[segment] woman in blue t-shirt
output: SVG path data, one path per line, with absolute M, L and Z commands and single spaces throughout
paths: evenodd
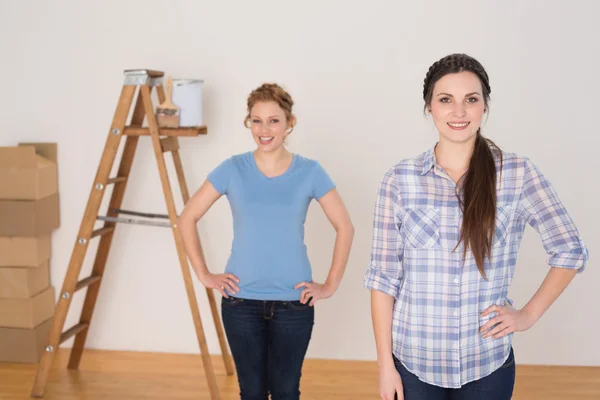
M 288 93 L 276 84 L 263 84 L 250 94 L 247 101 L 248 113 L 244 123 L 250 129 L 257 146 L 255 150 L 229 157 L 214 169 L 200 188 L 192 197 L 181 214 L 179 224 L 187 254 L 198 278 L 206 287 L 218 290 L 223 295 L 221 311 L 225 330 L 236 367 L 241 399 L 267 399 L 269 392 L 273 399 L 298 399 L 302 365 L 311 336 L 314 320 L 314 304 L 333 295 L 340 283 L 346 266 L 354 234 L 354 230 L 347 211 L 330 177 L 318 162 L 290 152 L 285 146 L 286 137 L 292 132 L 296 120 L 292 112 L 293 101 Z M 222 195 L 226 195 L 230 203 L 233 219 L 234 238 L 224 274 L 210 273 L 207 268 L 196 228 L 197 222 Z M 318 201 L 337 234 L 330 271 L 324 284 L 313 282 L 304 236 L 304 224 L 311 199 Z

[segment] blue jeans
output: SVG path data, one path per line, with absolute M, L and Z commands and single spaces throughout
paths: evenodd
M 237 372 L 241 400 L 267 400 L 270 393 L 272 400 L 295 400 L 300 398 L 300 382 L 302 366 L 312 333 L 314 321 L 314 308 L 296 301 L 266 301 L 235 298 L 236 297 L 222 298 L 221 312 L 225 331 Z
M 458 389 L 448 389 L 428 384 L 418 379 L 418 377 L 410 372 L 394 357 L 395 365 L 402 379 L 405 400 L 507 400 L 511 399 L 513 392 L 515 380 L 515 362 L 513 349 L 511 349 L 510 355 L 504 364 L 490 375 L 476 381 L 470 382 Z

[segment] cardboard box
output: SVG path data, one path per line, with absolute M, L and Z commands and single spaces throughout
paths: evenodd
M 57 151 L 57 143 L 19 143 L 19 146 L 7 147 L 0 147 L 0 199 L 11 200 L 38 200 L 49 196 L 58 192 Z
M 47 261 L 40 266 L 33 268 L 0 267 L 0 298 L 7 298 L 24 299 L 33 297 L 37 294 L 47 289 L 50 285 L 50 275 L 49 262 Z
M 48 234 L 37 237 L 0 237 L 0 267 L 35 267 L 41 265 L 51 257 L 51 236 Z
M 0 362 L 15 363 L 25 363 L 38 364 L 47 344 L 49 334 L 52 324 L 52 319 L 49 319 L 32 329 L 12 328 L 0 328 Z
M 38 236 L 49 233 L 60 226 L 59 203 L 59 195 L 57 193 L 38 200 L 0 200 L 0 236 L 10 236 L 27 237 Z
M 54 291 L 54 287 L 50 287 L 31 298 L 23 299 L 0 299 L 0 327 L 23 328 L 33 328 L 53 316 L 55 306 Z

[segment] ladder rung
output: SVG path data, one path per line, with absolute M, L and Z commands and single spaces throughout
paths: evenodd
M 81 280 L 76 284 L 75 288 L 75 292 L 76 292 L 97 282 L 102 278 L 99 276 L 91 276 Z
M 176 137 L 169 137 L 161 139 L 161 146 L 163 153 L 166 152 L 170 152 L 174 151 L 179 150 L 179 145 L 178 141 Z
M 196 136 L 200 135 L 207 134 L 207 126 L 201 126 L 199 127 L 192 127 L 170 128 L 160 128 L 160 136 Z M 129 126 L 125 128 L 123 134 L 129 136 L 146 136 L 151 134 L 149 128 L 146 128 Z
M 88 328 L 89 325 L 86 323 L 80 323 L 76 325 L 75 325 L 66 331 L 62 333 L 60 339 L 60 343 L 64 342 L 73 336 Z
M 107 184 L 111 184 L 124 182 L 127 179 L 124 177 L 117 177 L 113 178 L 110 178 L 107 182 Z
M 122 214 L 131 215 L 150 218 L 158 218 L 169 219 L 169 216 L 165 214 L 147 213 L 121 209 L 117 208 L 114 208 L 110 210 L 118 214 Z
M 108 227 L 106 227 L 94 230 L 91 235 L 92 238 L 97 236 L 101 236 L 109 233 L 113 231 L 114 231 L 114 227 L 110 226 Z
M 171 227 L 171 224 L 167 222 L 158 222 L 142 220 L 138 220 L 130 218 L 124 218 L 104 216 L 98 216 L 97 219 L 99 220 L 111 222 L 118 222 L 131 224 L 146 225 L 158 226 L 165 227 Z

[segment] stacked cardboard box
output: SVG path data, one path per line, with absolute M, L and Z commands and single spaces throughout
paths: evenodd
M 52 143 L 22 143 L 17 146 L 9 147 L 0 147 L 0 362 L 38 363 L 45 346 L 55 306 L 55 292 L 50 279 L 51 233 L 60 226 L 57 160 L 57 145 Z

